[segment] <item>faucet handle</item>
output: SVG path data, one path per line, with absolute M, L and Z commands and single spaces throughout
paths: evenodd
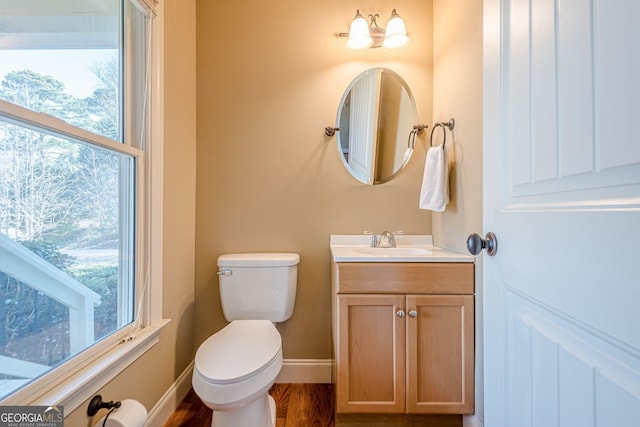
M 371 231 L 364 231 L 363 234 L 370 235 L 371 235 L 371 242 L 370 246 L 372 247 L 376 247 L 377 245 L 377 237 L 375 233 Z
M 403 235 L 404 233 L 404 231 L 400 230 L 399 231 L 395 231 L 391 233 L 391 237 L 390 239 L 391 245 L 392 247 L 396 247 L 396 243 L 395 238 L 396 235 Z

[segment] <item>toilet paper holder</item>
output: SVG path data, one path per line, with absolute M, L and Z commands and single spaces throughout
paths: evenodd
M 89 403 L 87 411 L 87 415 L 91 417 L 95 416 L 100 409 L 109 409 L 118 408 L 122 405 L 120 401 L 113 402 L 115 401 L 104 402 L 101 395 L 95 395 Z

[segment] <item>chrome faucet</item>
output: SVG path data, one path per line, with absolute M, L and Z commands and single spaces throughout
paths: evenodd
M 381 248 L 395 248 L 396 246 L 394 234 L 393 234 L 388 231 L 384 231 L 380 236 L 377 242 L 377 243 L 376 247 Z
M 373 232 L 369 231 L 365 231 L 364 234 L 371 235 L 371 242 L 370 247 L 375 248 L 396 248 L 395 235 L 404 233 L 401 231 L 397 231 L 392 233 L 388 231 L 385 231 L 378 236 Z

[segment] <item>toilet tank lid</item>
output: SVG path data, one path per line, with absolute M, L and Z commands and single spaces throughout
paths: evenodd
M 276 266 L 290 266 L 298 264 L 300 259 L 299 255 L 296 253 L 238 253 L 236 254 L 226 254 L 219 257 L 217 262 L 218 266 L 238 266 L 253 267 Z

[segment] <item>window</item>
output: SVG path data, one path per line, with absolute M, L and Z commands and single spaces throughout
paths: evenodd
M 44 383 L 54 386 L 65 379 L 59 372 L 72 373 L 115 346 L 150 320 L 149 313 L 141 312 L 152 266 L 148 261 L 150 196 L 148 183 L 152 181 L 150 158 L 150 87 L 152 15 L 145 4 L 129 0 L 65 0 L 42 2 L 1 0 L 0 37 L 0 402 L 29 402 L 19 396 L 32 396 Z

